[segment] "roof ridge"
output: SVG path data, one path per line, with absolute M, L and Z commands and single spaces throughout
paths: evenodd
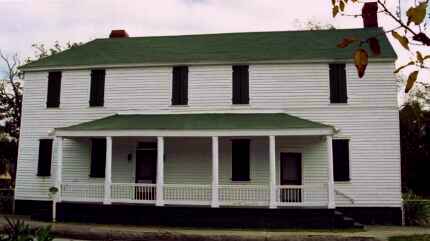
M 275 33 L 291 33 L 298 32 L 296 33 L 309 32 L 334 32 L 351 31 L 355 31 L 376 30 L 382 30 L 382 27 L 376 27 L 372 28 L 353 28 L 331 29 L 308 30 L 286 30 L 264 31 L 257 31 L 235 32 L 227 32 L 205 33 L 186 34 L 170 35 L 169 34 L 165 35 L 141 36 L 128 37 L 124 38 L 97 38 L 93 40 L 113 40 L 118 41 L 130 39 L 154 38 L 165 38 L 188 37 L 194 37 L 199 36 L 203 37 L 221 35 L 239 35 L 244 34 Z

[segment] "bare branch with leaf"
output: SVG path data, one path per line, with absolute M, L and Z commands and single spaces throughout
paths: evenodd
M 412 59 L 398 68 L 393 72 L 397 73 L 410 67 L 410 73 L 406 85 L 405 92 L 408 92 L 415 84 L 422 69 L 430 69 L 430 55 L 424 55 L 419 51 L 413 51 L 410 46 L 420 46 L 426 50 L 430 50 L 430 38 L 426 32 L 426 28 L 425 19 L 426 19 L 429 0 L 421 1 L 417 1 L 404 13 L 407 17 L 407 23 L 403 22 L 400 15 L 394 13 L 388 9 L 385 1 L 381 0 L 377 0 L 374 2 L 369 2 L 365 3 L 362 9 L 362 13 L 353 15 L 354 16 L 362 16 L 365 23 L 370 21 L 376 21 L 372 17 L 377 17 L 377 14 L 384 14 L 392 19 L 397 23 L 396 27 L 384 33 L 390 33 L 393 38 L 396 39 L 403 48 L 411 53 Z M 374 56 L 380 55 L 380 48 L 377 36 L 368 37 L 364 39 L 353 36 L 347 36 L 336 46 L 340 48 L 345 48 L 349 46 L 353 43 L 358 43 L 353 56 L 354 61 L 359 77 L 363 77 L 368 63 L 368 52 L 362 47 L 367 44 Z M 356 0 L 331 0 L 333 17 L 340 15 L 345 15 L 346 8 L 348 4 L 362 4 L 363 2 Z M 368 14 L 366 7 L 373 8 L 374 16 Z

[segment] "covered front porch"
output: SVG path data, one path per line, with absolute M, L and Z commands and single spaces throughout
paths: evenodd
M 54 134 L 56 138 L 57 156 L 56 184 L 59 189 L 57 202 L 97 202 L 107 204 L 129 203 L 162 206 L 167 205 L 225 207 L 235 206 L 276 208 L 281 207 L 300 207 L 335 208 L 332 155 L 332 140 L 333 128 L 322 124 L 301 119 L 285 114 L 198 114 L 166 115 L 117 115 L 69 127 L 56 129 Z M 94 139 L 105 140 L 105 154 L 104 177 L 88 177 L 91 166 L 91 146 Z M 235 146 L 237 142 L 249 142 L 247 150 L 239 152 Z

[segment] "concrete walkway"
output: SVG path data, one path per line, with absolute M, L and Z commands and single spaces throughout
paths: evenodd
M 162 241 L 167 240 L 194 240 L 218 241 L 223 240 L 258 241 L 262 240 L 269 241 L 291 240 L 298 241 L 305 240 L 314 241 L 361 240 L 386 240 L 391 236 L 422 234 L 430 234 L 430 228 L 420 227 L 379 226 L 367 226 L 365 231 L 357 230 L 314 230 L 278 229 L 274 230 L 252 229 L 214 229 L 192 228 L 159 227 L 137 226 L 111 225 L 72 223 L 56 223 L 54 224 L 46 222 L 32 221 L 25 217 L 18 217 L 25 220 L 33 227 L 37 227 L 51 225 L 54 233 L 59 237 L 67 238 L 69 239 L 57 239 L 61 240 L 153 240 Z M 0 224 L 6 224 L 5 218 L 0 218 Z

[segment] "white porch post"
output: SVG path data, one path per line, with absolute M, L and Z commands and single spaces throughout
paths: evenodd
M 327 187 L 328 195 L 328 208 L 330 209 L 334 209 L 335 207 L 335 195 L 334 184 L 333 165 L 333 161 L 332 142 L 332 136 L 326 136 L 327 155 L 328 165 L 328 189 Z
M 105 183 L 104 204 L 111 204 L 111 191 L 112 177 L 111 172 L 112 174 L 112 137 L 108 136 L 107 138 L 106 136 L 106 156 L 105 175 Z
M 219 190 L 219 143 L 219 139 L 217 136 L 213 136 L 212 139 L 212 194 L 211 207 L 216 208 L 214 207 L 219 207 L 219 194 L 218 196 Z
M 276 208 L 276 153 L 275 136 L 269 136 L 269 149 L 270 169 L 270 203 L 269 207 L 272 208 Z
M 159 136 L 158 138 L 157 136 L 157 152 L 158 150 L 157 157 L 157 167 L 156 186 L 156 205 L 159 206 L 164 206 L 163 194 L 164 178 L 164 137 Z
M 61 202 L 61 194 L 62 176 L 63 157 L 63 137 L 56 137 L 57 149 L 57 157 L 56 176 L 56 186 L 58 190 L 57 194 L 57 198 L 58 202 Z

